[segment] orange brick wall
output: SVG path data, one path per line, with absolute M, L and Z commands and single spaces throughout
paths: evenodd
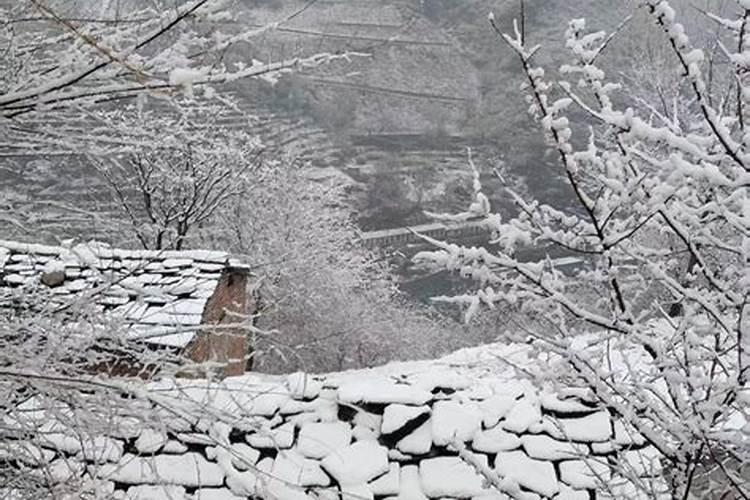
M 224 376 L 242 375 L 246 369 L 247 339 L 248 331 L 240 325 L 201 330 L 197 335 L 188 349 L 187 355 L 193 361 L 199 363 L 212 362 L 224 365 L 220 373 Z M 250 306 L 247 291 L 249 275 L 247 269 L 237 268 L 228 268 L 223 273 L 213 294 L 206 303 L 202 318 L 202 325 L 230 325 L 249 322 Z

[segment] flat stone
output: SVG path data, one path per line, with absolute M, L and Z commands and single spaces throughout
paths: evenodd
M 324 487 L 330 485 L 330 479 L 323 471 L 317 461 L 306 458 L 292 450 L 280 452 L 275 459 L 271 473 L 272 477 L 291 485 L 308 487 L 319 486 Z
M 246 436 L 246 440 L 251 447 L 258 448 L 263 448 L 286 449 L 292 447 L 294 440 L 294 424 L 290 422 L 273 429 L 261 429 L 254 433 Z
M 402 428 L 409 422 L 431 411 L 428 406 L 410 406 L 399 404 L 391 404 L 386 407 L 384 411 L 381 429 L 381 434 L 390 434 Z
M 537 402 L 532 402 L 527 398 L 523 398 L 512 407 L 505 416 L 502 424 L 505 429 L 518 434 L 526 432 L 530 426 L 541 421 L 542 417 L 540 406 Z
M 495 470 L 502 477 L 507 477 L 516 481 L 522 486 L 544 496 L 551 497 L 558 492 L 559 486 L 553 464 L 549 462 L 536 460 L 529 458 L 523 451 L 513 451 L 509 452 L 501 452 L 497 454 L 495 462 Z
M 341 485 L 366 483 L 389 470 L 388 455 L 388 449 L 372 441 L 358 441 L 353 444 L 328 455 L 321 463 L 322 467 Z
M 609 467 L 605 461 L 589 459 L 587 460 L 568 460 L 560 462 L 560 479 L 572 487 L 579 489 L 601 489 L 609 481 L 611 476 Z
M 582 457 L 589 454 L 588 447 L 585 445 L 556 440 L 546 435 L 524 435 L 520 439 L 524 449 L 529 457 L 534 458 L 551 461 L 564 460 L 569 460 Z
M 406 384 L 398 384 L 386 379 L 381 380 L 361 381 L 347 383 L 339 387 L 337 394 L 339 401 L 346 403 L 370 403 L 381 404 L 398 403 L 412 405 L 423 405 L 432 399 L 432 394 L 428 391 Z
M 429 453 L 432 447 L 432 423 L 429 419 L 410 434 L 401 439 L 396 445 L 397 449 L 404 453 L 415 455 L 421 455 Z
M 303 455 L 310 458 L 323 458 L 335 451 L 345 447 L 350 444 L 352 436 L 352 429 L 347 422 L 327 422 L 307 423 L 302 425 L 298 438 L 297 449 Z
M 484 478 L 477 473 L 472 466 L 455 456 L 449 456 L 421 460 L 419 467 L 420 479 L 424 493 L 431 498 L 451 497 L 456 498 L 466 498 L 482 494 L 485 489 L 483 486 Z
M 433 442 L 439 446 L 445 446 L 457 442 L 465 442 L 471 440 L 474 436 L 481 428 L 481 414 L 476 404 L 465 404 L 450 400 L 452 401 L 440 401 L 434 404 L 433 408 L 432 423 L 432 432 Z
M 521 447 L 521 439 L 516 435 L 506 431 L 498 425 L 490 429 L 478 432 L 475 436 L 472 442 L 472 447 L 474 450 L 486 453 L 496 453 L 502 451 L 510 451 Z
M 587 416 L 573 419 L 561 418 L 556 419 L 555 422 L 559 427 L 561 433 L 564 439 L 581 442 L 601 442 L 610 440 L 612 437 L 612 425 L 610 415 L 605 411 L 600 411 Z
M 371 481 L 369 484 L 370 489 L 374 495 L 379 496 L 398 495 L 400 488 L 400 465 L 395 462 L 390 462 L 388 472 Z

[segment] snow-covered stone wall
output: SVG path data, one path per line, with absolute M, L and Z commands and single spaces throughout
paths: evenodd
M 638 497 L 617 471 L 636 472 L 647 481 L 659 482 L 660 466 L 653 450 L 610 413 L 596 407 L 582 390 L 544 392 L 515 377 L 510 370 L 496 370 L 491 362 L 475 362 L 459 353 L 443 360 L 396 363 L 373 369 L 314 376 L 299 373 L 284 377 L 249 374 L 215 383 L 199 380 L 159 381 L 144 387 L 160 418 L 143 422 L 132 416 L 119 419 L 116 426 L 89 434 L 58 423 L 34 442 L 18 440 L 12 444 L 28 458 L 17 462 L 46 467 L 53 481 L 82 480 L 112 498 L 220 500 L 247 498 L 280 499 L 338 498 L 423 500 L 436 498 L 581 500 Z M 29 421 L 15 423 L 29 428 Z

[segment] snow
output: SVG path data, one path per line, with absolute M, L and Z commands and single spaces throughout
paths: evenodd
M 99 471 L 99 476 L 110 480 L 127 484 L 159 483 L 168 484 L 174 484 L 189 487 L 214 486 L 222 486 L 224 479 L 224 472 L 217 464 L 209 462 L 202 456 L 196 453 L 187 453 L 183 455 L 161 455 L 154 457 L 139 457 L 132 455 L 125 455 L 117 465 L 105 465 Z
M 273 429 L 262 429 L 252 434 L 247 435 L 246 439 L 249 445 L 255 448 L 267 448 L 284 449 L 291 448 L 294 442 L 294 424 L 290 422 Z
M 396 448 L 401 452 L 414 455 L 421 455 L 429 453 L 432 447 L 432 421 L 429 419 L 411 433 L 403 438 L 396 444 Z
M 193 500 L 244 500 L 246 497 L 236 495 L 230 491 L 224 488 L 204 488 L 202 489 L 197 489 L 193 495 Z M 174 500 L 181 498 L 179 497 L 174 497 Z
M 187 451 L 188 447 L 178 441 L 173 440 L 175 439 L 171 439 L 166 442 L 161 450 L 162 453 L 171 453 L 181 455 Z
M 559 419 L 555 421 L 558 425 L 561 432 L 564 437 L 571 440 L 581 442 L 601 442 L 611 439 L 612 427 L 610 416 L 606 411 L 600 411 L 584 417 L 573 419 Z
M 495 395 L 483 401 L 479 404 L 480 410 L 482 414 L 483 423 L 486 428 L 494 427 L 507 413 L 516 403 L 516 398 L 514 397 L 503 395 Z
M 365 483 L 384 473 L 389 470 L 388 457 L 388 449 L 372 441 L 358 441 L 347 447 L 339 450 L 327 456 L 321 463 L 322 467 L 342 485 Z
M 600 488 L 610 480 L 610 469 L 605 461 L 590 459 L 585 460 L 571 460 L 560 462 L 560 477 L 562 481 L 575 488 L 580 489 L 595 489 Z
M 546 393 L 540 396 L 541 407 L 545 409 L 554 412 L 561 413 L 592 412 L 592 409 L 588 406 L 575 399 L 562 399 L 554 394 Z
M 544 435 L 524 435 L 520 439 L 524 449 L 531 458 L 554 461 L 566 459 L 578 458 L 588 454 L 588 448 L 584 445 L 552 439 L 548 436 Z
M 233 494 L 239 495 L 244 498 L 251 496 L 256 495 L 259 482 L 259 479 L 255 471 L 250 470 L 242 472 L 230 471 L 227 475 L 226 484 Z
M 614 443 L 618 445 L 631 445 L 633 444 L 639 446 L 643 445 L 645 441 L 643 437 L 639 435 L 637 431 L 620 420 L 616 420 L 614 423 Z
M 427 500 L 427 496 L 423 492 L 420 480 L 419 471 L 417 465 L 409 465 L 401 467 L 400 482 L 401 490 L 397 497 L 398 500 Z
M 132 486 L 127 490 L 126 499 L 129 500 L 168 500 L 183 499 L 186 495 L 185 488 L 180 486 L 168 485 L 151 486 L 145 485 L 140 485 L 138 486 Z
M 426 406 L 409 406 L 398 404 L 393 404 L 386 407 L 384 411 L 381 430 L 382 434 L 390 434 L 402 428 L 409 422 L 424 414 L 429 413 L 430 409 Z
M 271 473 L 272 477 L 288 484 L 299 486 L 328 486 L 330 483 L 330 479 L 323 471 L 317 461 L 305 458 L 294 450 L 280 452 L 275 459 Z
M 405 384 L 399 384 L 386 380 L 367 380 L 350 382 L 343 385 L 338 389 L 338 400 L 345 403 L 374 403 L 379 404 L 398 403 L 412 405 L 423 405 L 432 399 L 432 394 L 428 391 Z
M 557 478 L 554 467 L 550 462 L 536 460 L 529 458 L 523 451 L 513 451 L 509 452 L 499 452 L 496 457 L 495 468 L 496 472 L 502 477 L 506 477 L 517 481 L 521 486 L 545 496 L 553 496 L 559 489 Z
M 297 446 L 298 451 L 306 457 L 319 459 L 325 457 L 334 451 L 345 447 L 350 444 L 352 436 L 352 430 L 348 423 L 344 422 L 323 422 L 319 423 L 307 423 L 302 426 L 299 435 Z
M 433 407 L 432 426 L 432 432 L 433 442 L 439 446 L 443 446 L 453 443 L 457 441 L 464 442 L 472 439 L 477 432 L 481 429 L 481 414 L 477 405 L 469 403 L 465 404 L 450 400 L 436 402 Z
M 367 484 L 362 483 L 360 484 L 352 484 L 342 485 L 340 491 L 340 498 L 351 498 L 359 500 L 374 500 L 374 495 L 370 488 Z
M 32 443 L 23 441 L 6 441 L 0 447 L 0 461 L 17 460 L 25 464 L 34 466 L 47 463 L 55 456 L 55 453 L 47 449 L 42 448 Z
M 476 434 L 472 443 L 472 448 L 477 451 L 488 453 L 496 453 L 502 451 L 509 451 L 519 448 L 521 444 L 521 440 L 517 435 L 507 432 L 500 425 L 487 430 L 481 431 Z
M 256 464 L 260 456 L 260 452 L 257 450 L 243 443 L 235 443 L 230 446 L 232 457 L 232 465 L 239 471 L 250 469 L 255 464 Z
M 660 453 L 653 447 L 649 446 L 640 450 L 636 450 L 626 451 L 622 453 L 623 462 L 622 466 L 640 476 L 656 476 L 660 474 L 662 470 L 662 466 L 660 460 Z
M 517 433 L 522 433 L 527 431 L 532 424 L 540 422 L 542 418 L 541 410 L 538 403 L 531 401 L 525 397 L 519 401 L 508 411 L 502 424 L 505 429 Z
M 97 462 L 117 462 L 122 457 L 123 451 L 123 445 L 120 441 L 104 436 L 88 437 L 90 436 L 78 436 L 66 435 L 54 432 L 44 433 L 40 442 L 40 446 L 66 452 L 72 454 L 80 453 L 88 459 Z
M 369 483 L 369 487 L 373 494 L 377 496 L 397 495 L 400 490 L 400 466 L 398 463 L 390 462 L 388 472 L 376 478 Z
M 375 434 L 379 435 L 382 426 L 383 416 L 358 409 L 353 419 L 352 423 L 358 427 L 363 427 L 372 430 Z
M 423 491 L 429 497 L 433 498 L 446 497 L 465 498 L 482 494 L 483 490 L 483 478 L 468 464 L 458 457 L 440 457 L 422 460 L 419 466 L 419 473 Z
M 152 430 L 154 429 L 144 428 L 135 442 L 135 447 L 140 454 L 151 454 L 156 452 L 164 446 L 168 440 L 167 435 L 163 432 Z
M 345 422 L 309 422 L 302 425 L 297 443 L 297 448 L 300 453 L 309 458 L 322 458 L 328 455 L 333 451 L 337 450 L 346 446 L 351 442 L 352 436 L 352 428 Z
M 301 372 L 297 372 L 287 376 L 286 385 L 288 390 L 293 398 L 298 399 L 311 399 L 318 396 L 322 387 L 322 383 L 314 379 L 311 375 Z
M 576 490 L 564 484 L 560 484 L 560 491 L 554 500 L 589 500 L 590 498 L 588 491 Z

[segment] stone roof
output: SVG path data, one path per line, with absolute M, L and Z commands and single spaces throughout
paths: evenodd
M 84 243 L 71 247 L 30 244 L 0 240 L 0 293 L 29 286 L 44 292 L 46 300 L 62 304 L 78 301 L 91 302 L 94 307 L 123 322 L 132 337 L 157 344 L 184 347 L 192 340 L 196 326 L 200 324 L 204 306 L 213 293 L 224 270 L 243 266 L 223 252 L 195 250 L 185 251 L 150 251 L 115 249 L 99 242 Z
M 580 389 L 547 392 L 486 361 L 476 362 L 465 351 L 440 360 L 397 363 L 373 369 L 318 375 L 275 376 L 248 374 L 215 383 L 200 380 L 152 382 L 145 393 L 163 418 L 155 422 L 90 431 L 59 425 L 35 441 L 14 441 L 13 449 L 26 450 L 28 464 L 48 466 L 54 481 L 68 482 L 88 476 L 89 487 L 103 491 L 108 498 L 147 499 L 235 500 L 243 498 L 283 499 L 342 498 L 359 499 L 390 498 L 422 500 L 439 498 L 575 500 L 641 498 L 612 467 L 619 467 L 659 486 L 661 469 L 655 451 L 627 426 L 599 407 Z M 494 347 L 495 352 L 510 353 L 507 347 Z M 15 423 L 26 429 L 32 424 L 19 420 Z

